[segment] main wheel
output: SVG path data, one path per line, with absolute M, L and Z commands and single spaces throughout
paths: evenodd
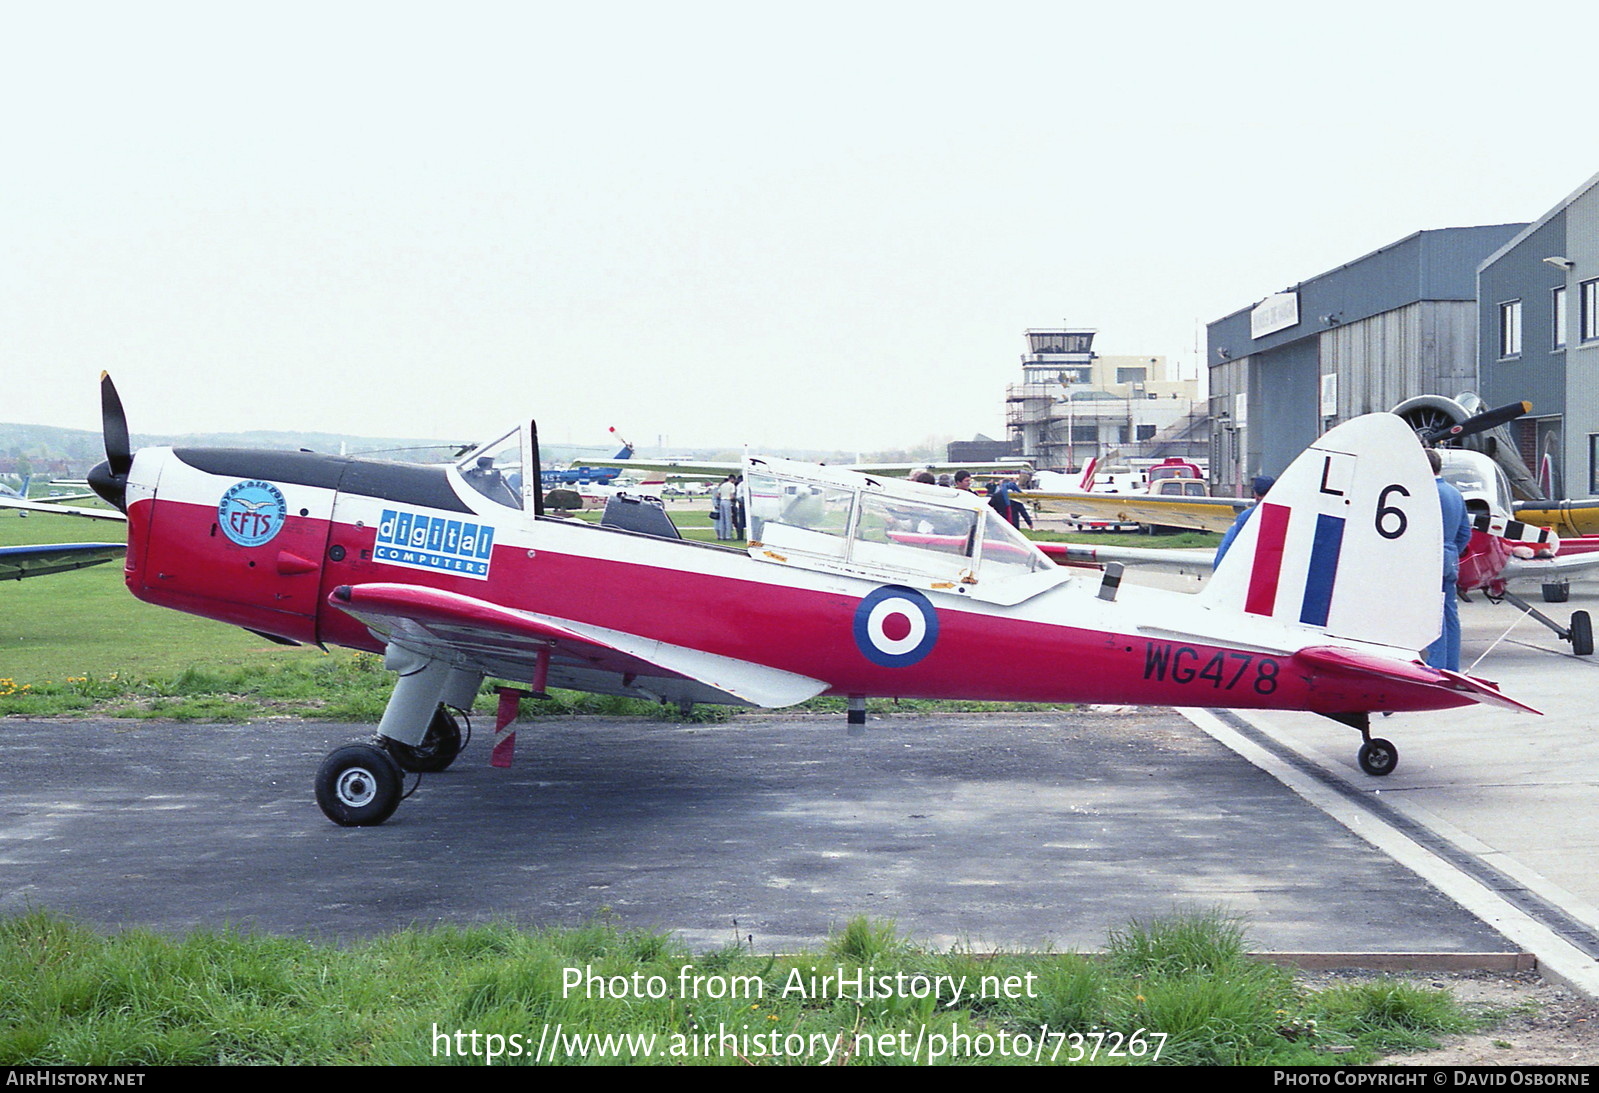
M 1565 581 L 1550 581 L 1542 583 L 1541 592 L 1544 602 L 1551 603 L 1567 602 L 1569 595 L 1569 584 Z
M 1396 768 L 1398 760 L 1397 748 L 1390 741 L 1380 738 L 1372 738 L 1362 744 L 1357 754 L 1358 763 L 1364 772 L 1373 776 L 1386 776 Z
M 451 712 L 442 705 L 437 708 L 422 742 L 416 746 L 385 738 L 382 744 L 401 769 L 408 772 L 435 773 L 447 769 L 461 752 L 463 736 L 459 722 Z
M 1571 620 L 1570 630 L 1573 652 L 1579 656 L 1591 656 L 1595 650 L 1591 619 L 1588 612 L 1580 610 L 1573 613 Z
M 392 814 L 402 798 L 403 775 L 399 767 L 385 750 L 368 744 L 353 744 L 335 750 L 326 757 L 317 773 L 315 787 L 317 803 L 327 817 L 340 826 L 370 826 L 383 823 Z

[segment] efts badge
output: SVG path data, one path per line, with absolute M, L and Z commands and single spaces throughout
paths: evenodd
M 273 539 L 283 526 L 286 519 L 286 506 L 283 494 L 275 485 L 265 481 L 248 480 L 234 484 L 223 496 L 218 508 L 218 522 L 227 538 L 239 545 L 248 547 L 259 546 Z

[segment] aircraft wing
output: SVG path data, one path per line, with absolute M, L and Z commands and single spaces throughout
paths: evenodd
M 1184 527 L 1213 532 L 1226 532 L 1239 513 L 1252 504 L 1247 499 L 1191 497 L 1165 497 L 1140 494 L 1104 494 L 1069 492 L 1052 493 L 1025 491 L 1011 495 L 1027 502 L 1050 502 L 1071 514 L 1126 523 L 1139 523 Z
M 1517 502 L 1514 507 L 1516 518 L 1525 522 L 1553 529 L 1562 536 L 1585 536 L 1599 534 L 1599 500 L 1546 500 Z
M 1599 552 L 1557 555 L 1553 558 L 1541 558 L 1524 559 L 1512 557 L 1505 564 L 1500 576 L 1506 580 L 1546 580 L 1572 577 L 1599 568 Z
M 531 680 L 540 651 L 551 651 L 550 684 L 582 684 L 582 689 L 650 697 L 780 707 L 798 703 L 825 691 L 829 684 L 812 678 L 623 632 L 514 609 L 469 596 L 411 585 L 376 583 L 336 588 L 329 602 L 355 617 L 385 639 L 441 659 L 463 663 L 502 678 Z
M 638 471 L 662 475 L 667 478 L 706 479 L 720 479 L 742 471 L 743 465 L 739 462 L 692 461 L 682 460 L 652 461 L 633 458 L 625 459 L 585 459 L 572 462 L 572 467 L 615 468 L 622 471 Z
M 126 522 L 127 516 L 123 513 L 113 509 L 90 509 L 40 501 L 9 497 L 0 497 L 0 507 L 20 509 L 21 510 L 70 515 L 93 519 Z
M 41 504 L 50 505 L 68 504 L 73 502 L 94 500 L 96 496 L 93 492 L 82 492 L 74 494 L 48 497 L 20 498 L 34 501 Z M 61 484 L 72 484 L 70 483 L 57 483 Z
M 1035 541 L 1035 545 L 1059 565 L 1102 566 L 1108 563 L 1119 563 L 1175 570 L 1180 573 L 1207 573 L 1214 569 L 1214 549 L 1167 549 L 1093 546 L 1075 543 Z
M 74 570 L 119 559 L 125 554 L 126 545 L 106 543 L 81 543 L 77 544 L 61 544 L 0 547 L 0 580 L 19 579 Z
M 713 479 L 744 472 L 743 462 L 727 462 L 680 460 L 654 461 L 631 458 L 626 460 L 606 459 L 586 459 L 575 461 L 572 465 L 602 468 L 616 468 L 623 471 L 644 471 L 675 478 Z M 964 469 L 975 475 L 1015 475 L 1030 469 L 1030 465 L 1023 463 L 922 463 L 889 464 L 854 463 L 834 465 L 840 469 L 861 473 L 903 477 L 922 470 L 931 470 L 933 474 L 950 473 Z
M 844 465 L 843 469 L 865 474 L 873 474 L 903 477 L 922 470 L 928 470 L 935 475 L 965 470 L 975 476 L 1012 476 L 1032 471 L 1031 464 L 1024 462 L 962 462 L 958 463 L 936 462 L 885 464 L 856 463 Z

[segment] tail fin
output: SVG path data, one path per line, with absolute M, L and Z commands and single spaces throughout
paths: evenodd
M 635 450 L 633 445 L 618 434 L 614 426 L 609 428 L 609 432 L 613 434 L 616 440 L 620 441 L 622 447 L 613 458 L 615 460 L 627 460 L 632 458 Z
M 1315 629 L 1339 638 L 1418 651 L 1440 633 L 1442 609 L 1442 522 L 1436 487 L 1424 452 L 1411 429 L 1396 415 L 1380 413 L 1357 418 L 1333 429 L 1308 448 L 1286 470 L 1255 510 L 1200 597 L 1208 607 Z

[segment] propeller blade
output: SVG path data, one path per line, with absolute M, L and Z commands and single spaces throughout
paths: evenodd
M 127 478 L 133 462 L 133 458 L 125 414 L 119 397 L 108 373 L 101 372 L 102 427 L 107 459 L 90 470 L 87 479 L 92 490 L 108 503 L 125 512 L 127 508 L 126 496 Z
M 1478 433 L 1503 425 L 1529 412 L 1532 408 L 1530 402 L 1521 401 L 1483 412 L 1456 424 L 1421 431 L 1418 435 L 1424 444 L 1429 445 Z
M 132 464 L 132 454 L 125 413 L 114 384 L 108 373 L 103 371 L 101 375 L 102 426 L 108 466 L 113 475 L 126 476 Z

